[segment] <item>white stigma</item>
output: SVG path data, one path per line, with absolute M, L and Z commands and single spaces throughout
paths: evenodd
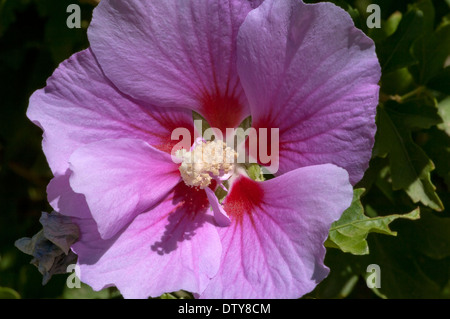
M 208 187 L 213 179 L 217 179 L 224 180 L 228 178 L 232 175 L 238 155 L 234 150 L 227 146 L 224 142 L 219 140 L 220 141 L 210 141 L 196 145 L 190 152 L 183 149 L 177 152 L 176 154 L 182 161 L 179 170 L 186 185 L 193 187 L 198 187 L 202 189 Z

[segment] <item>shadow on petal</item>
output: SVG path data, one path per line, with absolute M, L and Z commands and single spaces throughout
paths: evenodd
M 203 190 L 198 190 L 194 188 L 190 188 L 182 182 L 175 187 L 172 200 L 174 208 L 167 216 L 167 222 L 164 233 L 160 239 L 151 245 L 151 249 L 161 255 L 168 254 L 177 249 L 179 243 L 186 240 L 191 240 L 195 235 L 197 229 L 203 227 L 205 222 L 215 224 L 212 215 L 208 214 L 209 204 L 206 194 Z

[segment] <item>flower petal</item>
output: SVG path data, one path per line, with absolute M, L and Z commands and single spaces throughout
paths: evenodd
M 83 218 L 87 218 L 91 216 L 84 194 L 75 193 L 71 187 L 69 179 L 72 173 L 69 168 L 64 175 L 55 176 L 50 182 L 47 187 L 47 197 L 50 204 L 54 210 L 64 215 L 74 217 Z
M 378 101 L 380 70 L 373 41 L 355 27 L 350 17 L 345 11 L 330 3 L 306 4 L 297 0 L 287 0 L 283 1 L 267 0 L 248 15 L 240 30 L 238 38 L 238 68 L 241 81 L 250 104 L 253 128 L 279 128 L 280 140 L 279 174 L 300 167 L 328 163 L 332 163 L 344 168 L 349 172 L 352 185 L 360 180 L 368 166 L 374 141 L 376 108 Z
M 204 192 L 196 191 L 180 183 L 169 196 L 153 209 L 136 217 L 126 229 L 109 240 L 102 239 L 97 232 L 97 228 L 93 220 L 76 220 L 81 232 L 81 239 L 72 247 L 78 255 L 78 264 L 80 268 L 80 279 L 96 290 L 113 285 L 117 287 L 125 298 L 146 298 L 150 296 L 155 297 L 167 292 L 177 291 L 181 289 L 196 293 L 202 292 L 211 278 L 216 274 L 219 267 L 221 248 L 220 240 L 211 215 L 207 214 L 209 205 Z
M 225 226 L 229 226 L 231 222 L 231 221 L 228 215 L 225 211 L 221 204 L 220 204 L 218 199 L 216 196 L 214 191 L 208 187 L 206 187 L 205 190 L 207 197 L 213 211 L 215 221 L 216 221 L 217 225 L 222 227 Z
M 128 139 L 119 139 L 115 140 L 104 140 L 92 143 L 77 149 L 70 158 L 72 174 L 70 178 L 70 185 L 75 192 L 84 195 L 93 217 L 97 223 L 99 232 L 102 238 L 110 238 L 130 222 L 139 214 L 151 208 L 166 196 L 181 179 L 177 165 L 172 162 L 170 155 L 154 148 L 143 141 Z
M 310 291 L 328 274 L 329 270 L 323 263 L 326 250 L 323 245 L 332 223 L 337 220 L 345 209 L 351 204 L 353 192 L 346 171 L 331 164 L 327 164 L 296 169 L 271 180 L 259 183 L 242 176 L 233 185 L 230 193 L 226 198 L 224 206 L 232 221 L 231 226 L 219 229 L 223 250 L 221 268 L 201 297 L 210 298 L 297 298 Z
M 105 74 L 123 91 L 137 99 L 159 106 L 169 106 L 186 107 L 201 113 L 212 126 L 220 129 L 236 127 L 249 113 L 236 70 L 236 37 L 241 24 L 250 10 L 261 1 L 233 0 L 210 1 L 206 0 L 180 0 L 146 1 L 131 0 L 129 1 L 102 1 L 94 11 L 93 18 L 88 33 L 91 46 Z
M 76 54 L 61 64 L 49 79 L 45 88 L 37 91 L 31 96 L 27 116 L 44 130 L 43 148 L 50 166 L 55 175 L 64 175 L 68 167 L 68 160 L 73 151 L 83 145 L 103 139 L 114 138 L 133 138 L 142 139 L 158 149 L 170 152 L 176 141 L 171 141 L 171 134 L 174 129 L 180 127 L 188 128 L 192 132 L 193 128 L 192 113 L 182 109 L 160 109 L 143 103 L 139 103 L 117 90 L 113 85 L 104 75 L 90 50 L 86 50 Z

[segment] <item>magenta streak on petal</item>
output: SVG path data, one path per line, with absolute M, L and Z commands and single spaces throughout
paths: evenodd
M 181 179 L 177 165 L 172 162 L 170 155 L 154 148 L 143 141 L 132 139 L 110 139 L 89 144 L 79 148 L 72 155 L 70 159 L 72 173 L 70 184 L 73 190 L 85 196 L 91 212 L 98 225 L 100 234 L 105 239 L 110 238 L 124 227 L 141 213 L 158 204 Z
M 171 108 L 158 108 L 142 102 L 138 102 L 118 90 L 103 73 L 90 49 L 75 54 L 59 66 L 48 80 L 45 88 L 37 91 L 31 96 L 27 116 L 44 130 L 43 148 L 51 169 L 54 175 L 65 175 L 69 166 L 68 162 L 71 154 L 79 147 L 90 143 L 105 139 L 133 138 L 142 140 L 159 149 L 168 153 L 177 141 L 171 141 L 171 134 L 174 128 L 187 128 L 192 134 L 193 128 L 192 112 L 185 109 Z
M 81 233 L 80 241 L 72 247 L 78 256 L 78 264 L 80 268 L 81 280 L 89 285 L 96 291 L 112 285 L 116 286 L 125 298 L 140 298 L 157 297 L 168 291 L 177 291 L 181 289 L 196 293 L 202 293 L 211 278 L 216 274 L 219 266 L 221 251 L 221 245 L 213 218 L 208 212 L 208 201 L 205 193 L 188 187 L 181 181 L 162 202 L 148 211 L 136 217 L 127 227 L 110 239 L 103 239 L 98 232 L 97 227 L 93 219 L 76 219 L 75 222 L 79 225 Z
M 301 167 L 320 164 L 331 163 L 344 168 L 349 172 L 352 184 L 358 182 L 367 168 L 371 155 L 376 128 L 375 119 L 379 88 L 378 83 L 381 73 L 373 41 L 355 27 L 351 18 L 345 11 L 330 3 L 306 4 L 298 0 L 265 0 L 261 6 L 249 13 L 238 34 L 237 61 L 239 75 L 250 105 L 253 127 L 257 130 L 261 128 L 280 128 L 279 174 Z
M 248 103 L 240 82 L 236 66 L 236 39 L 241 25 L 249 12 L 259 5 L 262 1 L 232 0 L 211 1 L 207 0 L 184 0 L 144 1 L 131 0 L 127 1 L 102 1 L 94 10 L 92 22 L 88 30 L 88 35 L 92 49 L 106 75 L 120 90 L 137 99 L 158 106 L 188 108 L 203 115 L 212 127 L 216 127 L 225 132 L 225 128 L 236 128 L 249 114 Z
M 257 182 L 242 176 L 234 182 L 230 192 L 224 203 L 224 208 L 230 216 L 232 223 L 229 227 L 219 229 L 223 250 L 220 271 L 200 297 L 204 298 L 298 298 L 310 291 L 327 276 L 329 270 L 323 263 L 326 250 L 323 244 L 327 237 L 331 225 L 351 203 L 353 192 L 347 171 L 330 164 L 327 164 L 296 169 L 266 182 Z

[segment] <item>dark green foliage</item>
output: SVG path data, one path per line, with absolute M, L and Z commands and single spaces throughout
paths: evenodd
M 333 227 L 327 242 L 328 250 L 326 261 L 331 270 L 330 276 L 316 288 L 310 297 L 325 298 L 368 298 L 372 297 L 391 298 L 450 298 L 450 217 L 449 213 L 450 159 L 450 100 L 447 96 L 450 92 L 450 24 L 449 20 L 450 2 L 422 0 L 418 1 L 372 1 L 382 6 L 382 28 L 365 31 L 375 40 L 382 71 L 380 102 L 377 115 L 377 135 L 370 168 L 357 186 L 367 189 L 363 194 L 360 189 L 355 191 L 355 196 L 360 196 L 337 224 L 352 220 L 361 227 L 349 229 L 358 236 L 337 234 Z M 393 221 L 390 227 L 398 233 L 395 237 L 388 234 L 375 234 L 377 229 L 368 230 L 372 222 L 370 218 L 383 220 L 397 215 L 405 216 L 414 209 L 420 209 L 420 219 L 411 221 L 403 220 Z M 380 267 L 381 288 L 372 288 L 373 293 L 369 294 L 365 280 L 371 274 L 366 267 L 374 263 Z M 347 1 L 351 5 L 359 8 L 362 1 Z M 367 242 L 369 251 L 365 250 Z

